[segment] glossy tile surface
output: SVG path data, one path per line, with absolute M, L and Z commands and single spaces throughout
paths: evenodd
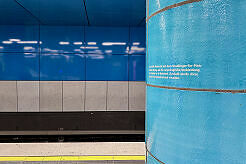
M 129 81 L 145 81 L 145 62 L 146 62 L 145 60 L 146 56 L 144 55 L 129 55 Z
M 128 52 L 129 32 L 129 28 L 127 27 L 86 27 L 85 30 L 85 35 L 86 45 L 85 50 L 86 48 L 86 53 L 108 54 L 127 54 Z
M 41 26 L 40 29 L 40 40 L 42 44 L 40 45 L 41 47 L 41 53 L 83 53 L 84 51 L 83 47 L 84 45 L 84 27 L 82 26 Z
M 38 25 L 0 25 L 0 52 L 16 52 L 14 53 L 21 52 L 38 52 L 39 32 L 39 30 Z
M 94 54 L 90 54 L 92 55 L 88 55 L 88 57 L 86 61 L 86 80 L 92 81 L 90 80 L 107 81 L 127 81 L 128 79 L 128 55 L 106 55 Z
M 0 80 L 39 80 L 39 55 L 35 53 L 0 53 Z
M 130 37 L 129 46 L 130 44 L 129 54 L 135 54 L 139 55 L 140 54 L 144 55 L 145 54 L 146 42 L 146 28 L 144 27 L 131 27 L 130 30 Z
M 81 54 L 41 54 L 40 61 L 40 80 L 85 80 L 85 56 Z
M 35 16 L 42 24 L 51 25 L 88 25 L 86 17 L 85 9 L 83 1 L 79 0 L 68 0 L 70 1 L 64 0 L 51 0 L 53 1 L 47 0 L 17 0 L 17 1 Z

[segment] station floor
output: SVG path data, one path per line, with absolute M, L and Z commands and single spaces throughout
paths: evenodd
M 71 143 L 0 143 L 0 164 L 100 164 L 145 164 L 145 146 L 143 142 L 90 142 L 76 143 Z

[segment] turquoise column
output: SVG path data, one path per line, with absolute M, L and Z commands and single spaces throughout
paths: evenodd
M 246 164 L 246 47 L 246 0 L 190 0 L 186 1 L 178 0 L 147 0 L 147 62 L 146 66 L 147 88 L 146 136 L 147 160 L 148 164 L 157 164 L 161 163 L 170 164 Z

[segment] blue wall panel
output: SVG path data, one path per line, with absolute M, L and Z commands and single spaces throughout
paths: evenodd
M 9 26 L 4 26 L 0 25 L 0 52 L 38 52 L 39 31 L 39 30 L 38 26 L 26 26 L 22 25 L 14 26 L 13 25 Z
M 110 0 L 106 1 L 100 0 L 88 0 L 87 2 L 86 0 L 86 5 L 88 13 L 88 17 L 92 26 L 115 26 L 119 27 L 122 26 L 126 27 L 131 26 L 138 26 L 140 22 L 143 18 L 145 15 L 145 0 Z
M 129 80 L 132 81 L 145 81 L 145 55 L 129 55 Z
M 84 27 L 82 26 L 41 26 L 40 33 L 40 39 L 42 43 L 41 46 L 41 52 L 44 53 L 84 53 L 84 48 L 83 50 L 84 44 Z
M 107 54 L 127 54 L 128 52 L 129 32 L 129 28 L 121 28 L 103 27 L 86 27 L 85 30 L 85 34 L 86 46 L 85 48 L 87 53 Z
M 125 81 L 129 80 L 144 81 L 145 59 L 145 43 L 144 28 L 140 27 L 139 28 L 99 27 L 86 27 L 86 31 L 84 26 L 40 26 L 40 28 L 37 26 L 0 26 L 0 32 L 1 36 L 0 41 L 0 52 L 2 52 L 2 65 L 13 73 L 8 75 L 3 68 L 1 80 L 24 80 L 22 79 L 31 80 L 35 79 L 46 80 L 121 80 Z M 40 64 L 40 73 L 41 77 L 38 77 L 39 74 L 39 70 L 35 70 L 38 74 L 23 77 L 22 75 L 18 75 L 20 69 L 10 68 L 12 67 L 8 64 L 13 62 L 15 53 L 39 52 L 39 45 L 40 47 L 40 57 L 36 55 L 32 57 L 36 64 Z M 23 54 L 17 57 L 15 62 L 19 65 L 23 65 L 27 61 L 31 61 L 23 58 Z M 78 55 L 87 53 L 90 54 L 87 59 L 82 55 Z M 3 53 L 13 53 L 13 56 L 9 56 Z M 87 61 L 87 72 L 85 72 L 86 59 Z M 132 55 L 132 56 L 127 57 L 128 52 Z M 129 44 L 131 47 L 131 51 L 129 52 Z M 85 78 L 85 74 L 87 74 L 87 79 Z M 39 33 L 40 35 L 40 42 L 39 39 Z
M 41 54 L 40 61 L 40 80 L 85 80 L 85 56 L 82 54 Z
M 121 81 L 127 81 L 128 79 L 128 55 L 109 55 L 95 54 L 91 54 L 90 56 L 89 54 L 86 63 L 86 80 L 94 81 L 99 80 L 107 80 L 112 81 L 110 80 Z
M 39 58 L 38 54 L 34 53 L 0 53 L 0 80 L 39 80 Z
M 31 15 L 21 6 L 14 0 L 0 0 L 0 7 L 1 5 L 0 14 L 0 25 L 37 25 L 39 22 Z
M 130 49 L 129 54 L 145 54 L 146 42 L 146 28 L 144 27 L 139 27 L 135 28 L 133 27 L 131 28 L 130 29 L 130 40 L 129 45 L 130 43 Z
M 82 0 L 16 0 L 22 5 L 29 11 L 37 18 L 41 21 L 39 22 L 46 25 L 88 25 L 87 23 L 85 9 L 84 4 Z

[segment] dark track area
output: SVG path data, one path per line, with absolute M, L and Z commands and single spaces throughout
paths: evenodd
M 0 136 L 0 143 L 34 143 L 38 142 L 42 143 L 53 142 L 144 142 L 145 139 L 144 134 L 102 134 L 98 135 L 22 135 L 18 136 L 14 135 L 15 136 L 7 135 Z

